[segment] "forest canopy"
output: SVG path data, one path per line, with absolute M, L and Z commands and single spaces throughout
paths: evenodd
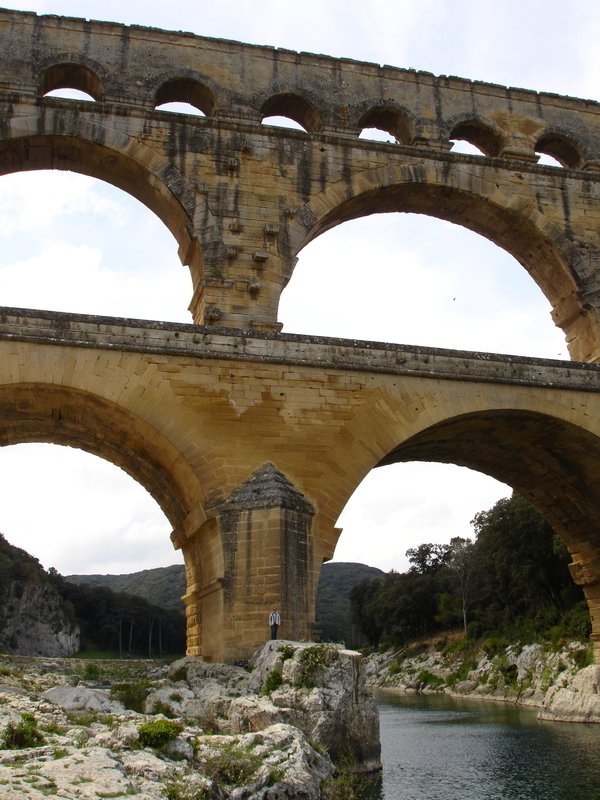
M 400 645 L 422 637 L 458 628 L 471 638 L 496 635 L 527 641 L 543 638 L 586 638 L 590 629 L 589 614 L 581 589 L 574 584 L 568 568 L 570 557 L 565 545 L 539 513 L 517 494 L 497 501 L 492 509 L 478 513 L 472 521 L 475 539 L 456 537 L 447 544 L 425 543 L 406 552 L 411 568 L 405 573 L 390 572 L 383 576 L 363 581 L 352 589 L 350 597 L 353 621 L 373 645 Z

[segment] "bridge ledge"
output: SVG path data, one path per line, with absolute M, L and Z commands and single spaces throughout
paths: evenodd
M 199 325 L 10 308 L 0 308 L 0 340 L 19 341 L 67 347 L 115 350 L 207 359 L 218 359 L 313 366 L 333 370 L 351 370 L 393 374 L 426 376 L 439 379 L 493 382 L 594 391 L 600 387 L 600 365 L 588 363 L 535 358 L 503 354 L 465 351 L 362 340 L 212 327 Z

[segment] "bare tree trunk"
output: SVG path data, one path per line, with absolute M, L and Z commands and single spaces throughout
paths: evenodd
M 135 615 L 133 613 L 131 618 L 130 625 L 129 640 L 128 649 L 128 654 L 130 658 L 132 654 L 132 643 L 133 633 L 134 619 Z
M 154 618 L 151 617 L 149 620 L 149 624 L 148 645 L 148 657 L 152 659 L 152 637 L 154 622 Z

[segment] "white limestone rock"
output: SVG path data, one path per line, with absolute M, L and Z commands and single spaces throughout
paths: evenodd
M 92 747 L 68 755 L 63 758 L 50 760 L 40 766 L 39 774 L 56 784 L 58 790 L 69 792 L 83 799 L 95 800 L 99 797 L 114 797 L 131 795 L 135 788 L 110 750 L 103 748 Z M 76 787 L 78 794 L 73 793 Z M 62 795 L 57 791 L 58 797 Z
M 79 686 L 62 685 L 53 687 L 43 692 L 42 697 L 66 711 L 77 712 L 85 712 L 90 711 L 111 714 L 122 714 L 127 713 L 122 703 L 112 699 L 107 691 Z
M 570 684 L 565 687 L 554 686 L 547 693 L 543 709 L 538 713 L 538 718 L 545 720 L 576 722 L 600 722 L 600 666 L 592 665 L 579 671 L 573 678 Z
M 227 789 L 226 797 L 232 800 L 284 800 L 319 800 L 323 781 L 333 776 L 334 768 L 330 759 L 313 748 L 298 729 L 290 725 L 278 724 L 259 732 L 232 737 L 204 737 L 198 741 L 197 768 L 201 773 L 205 765 L 221 748 L 236 747 L 238 752 L 247 752 L 257 763 L 256 770 L 242 786 Z
M 372 771 L 380 768 L 379 716 L 376 704 L 370 692 L 366 689 L 360 654 L 335 645 L 316 645 L 309 643 L 269 643 L 260 650 L 252 660 L 254 671 L 262 680 L 263 686 L 273 669 L 281 672 L 283 684 L 271 693 L 272 703 L 287 713 L 290 723 L 300 728 L 306 736 L 321 745 L 335 762 L 352 757 L 359 771 Z

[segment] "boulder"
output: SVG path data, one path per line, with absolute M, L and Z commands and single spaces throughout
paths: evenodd
M 206 663 L 194 658 L 186 658 L 172 664 L 170 675 L 178 681 L 184 680 L 193 696 L 179 691 L 171 684 L 159 688 L 146 700 L 147 711 L 160 698 L 168 704 L 174 693 L 182 697 L 169 707 L 174 715 L 196 720 L 205 730 L 233 735 L 260 730 L 275 724 L 287 724 L 295 726 L 325 750 L 335 762 L 352 760 L 358 771 L 372 771 L 380 768 L 379 716 L 376 704 L 370 692 L 366 689 L 360 654 L 337 645 L 319 645 L 278 640 L 266 643 L 250 660 L 250 672 L 240 667 Z
M 600 722 L 600 665 L 591 665 L 579 671 L 567 687 L 553 687 L 547 692 L 544 705 L 538 715 L 538 719 L 559 721 L 578 722 Z
M 366 688 L 361 655 L 337 645 L 321 645 L 285 642 L 278 647 L 270 642 L 253 657 L 251 663 L 265 685 L 268 677 L 274 670 L 281 673 L 282 684 L 270 693 L 273 704 L 286 712 L 291 723 L 301 729 L 306 736 L 324 748 L 335 762 L 352 760 L 357 770 L 367 772 L 381 768 L 378 708 L 372 695 Z
M 79 686 L 60 685 L 51 688 L 42 693 L 42 698 L 66 711 L 77 712 L 94 712 L 112 714 L 126 714 L 123 704 L 112 699 L 107 691 Z

